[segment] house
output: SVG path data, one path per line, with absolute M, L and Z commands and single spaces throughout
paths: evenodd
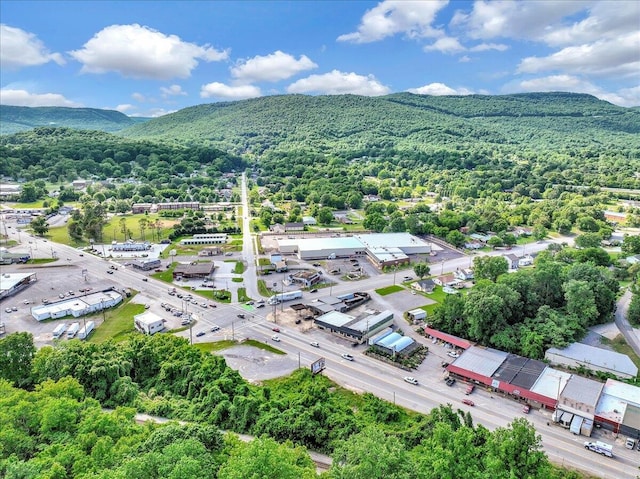
M 270 224 L 269 229 L 270 231 L 277 234 L 281 234 L 285 233 L 285 228 L 282 224 L 276 223 L 271 225 Z
M 467 268 L 465 269 L 458 269 L 453 273 L 455 278 L 460 280 L 462 281 L 473 280 L 474 278 L 474 274 L 472 270 Z
M 519 267 L 521 267 L 533 265 L 534 261 L 534 258 L 530 255 L 527 254 L 519 259 L 518 264 Z
M 424 280 L 420 280 L 413 283 L 412 284 L 412 288 L 418 291 L 420 291 L 426 293 L 431 293 L 434 289 L 436 285 L 434 281 L 431 279 L 426 279 Z
M 304 225 L 316 225 L 317 223 L 316 219 L 314 217 L 310 216 L 303 216 L 302 221 Z
M 143 334 L 152 335 L 157 332 L 161 331 L 165 328 L 163 319 L 153 313 L 149 312 L 145 312 L 134 316 L 134 325 L 136 329 Z
M 487 243 L 491 237 L 491 236 L 478 233 L 474 233 L 470 235 L 469 235 L 471 239 L 482 243 Z
M 458 281 L 453 274 L 446 274 L 437 277 L 433 279 L 433 281 L 436 285 L 443 286 L 451 286 L 458 283 L 459 279 Z
M 504 255 L 504 257 L 507 261 L 509 270 L 517 270 L 519 266 L 519 260 L 520 258 L 514 254 L 507 254 L 509 255 Z
M 625 260 L 629 265 L 634 265 L 632 264 L 640 263 L 640 253 L 639 255 L 635 255 L 626 257 Z
M 467 249 L 470 249 L 475 250 L 480 249 L 484 246 L 481 242 L 477 241 L 473 240 L 475 241 L 472 241 L 465 243 L 464 247 Z
M 286 232 L 299 231 L 304 231 L 304 223 L 300 222 L 297 222 L 293 223 L 285 223 L 284 228 Z

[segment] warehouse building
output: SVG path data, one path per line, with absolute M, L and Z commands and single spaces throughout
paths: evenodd
M 392 325 L 394 317 L 392 311 L 377 312 L 373 314 L 366 313 L 358 317 L 356 317 L 337 311 L 332 311 L 316 318 L 315 323 L 318 327 L 357 343 L 361 343 L 367 340 L 367 338 Z
M 629 357 L 623 354 L 579 343 L 573 343 L 564 349 L 550 348 L 545 352 L 545 358 L 552 364 L 573 367 L 579 367 L 581 366 L 593 371 L 601 371 L 606 373 L 610 373 L 622 378 L 632 378 L 638 376 L 638 368 Z
M 140 332 L 148 335 L 152 335 L 165 329 L 164 323 L 164 319 L 151 312 L 145 312 L 134 316 L 134 327 Z
M 228 240 L 228 235 L 225 233 L 214 233 L 210 234 L 196 234 L 189 238 L 181 240 L 180 245 L 201 245 L 222 244 L 226 244 Z
M 640 439 L 640 388 L 610 378 L 605 384 L 595 410 L 595 419 L 597 423 L 617 434 L 623 434 L 631 438 Z
M 0 299 L 14 295 L 31 284 L 37 281 L 36 273 L 4 273 L 0 275 Z
M 38 321 L 49 319 L 57 319 L 69 316 L 78 317 L 98 312 L 108 308 L 113 307 L 122 302 L 123 298 L 120 294 L 112 290 L 99 292 L 80 297 L 72 297 L 65 300 L 34 307 L 31 310 L 32 317 Z

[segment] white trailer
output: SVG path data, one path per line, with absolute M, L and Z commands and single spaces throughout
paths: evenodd
M 78 333 L 78 338 L 81 339 L 86 339 L 93 330 L 95 327 L 95 323 L 94 321 L 90 321 L 86 323 L 86 324 Z
M 72 323 L 66 333 L 67 334 L 67 338 L 70 339 L 74 338 L 77 333 L 80 329 L 80 326 L 78 322 L 74 322 L 76 323 Z
M 612 449 L 612 445 L 607 444 L 600 441 L 592 442 L 587 441 L 583 444 L 585 448 L 603 455 L 609 457 L 613 457 Z
M 67 328 L 67 324 L 66 323 L 62 323 L 57 326 L 54 330 L 52 334 L 54 339 L 58 339 L 63 335 Z
M 302 298 L 303 293 L 300 289 L 295 291 L 285 292 L 274 295 L 269 298 L 267 302 L 271 305 L 279 304 L 279 303 L 296 299 Z

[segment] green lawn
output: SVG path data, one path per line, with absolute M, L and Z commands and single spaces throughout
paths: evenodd
M 28 261 L 27 260 L 27 264 L 44 264 L 53 262 L 58 261 L 58 259 L 48 258 L 35 258 Z
M 197 343 L 193 345 L 193 346 L 202 351 L 211 353 L 227 349 L 232 347 L 238 345 L 238 341 L 226 340 L 221 341 L 202 343 Z
M 105 320 L 94 332 L 89 338 L 89 342 L 101 343 L 110 339 L 121 340 L 129 334 L 135 331 L 133 324 L 133 317 L 138 314 L 144 312 L 144 305 L 131 303 L 128 298 L 125 303 L 114 309 L 107 309 L 104 313 Z M 100 317 L 102 313 L 93 316 L 93 318 Z
M 384 296 L 398 292 L 404 290 L 404 288 L 398 285 L 392 285 L 394 286 L 390 286 L 383 288 L 382 288 L 375 290 L 380 296 Z
M 246 268 L 244 262 L 240 261 L 235 261 L 235 264 L 233 272 L 236 274 L 243 274 Z M 234 262 L 232 261 L 224 261 L 227 262 Z

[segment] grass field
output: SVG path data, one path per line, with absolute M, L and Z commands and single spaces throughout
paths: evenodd
M 404 288 L 398 285 L 392 285 L 394 286 L 390 286 L 374 290 L 381 296 L 384 296 L 398 292 L 404 290 Z
M 129 298 L 125 303 L 114 309 L 107 309 L 104 313 L 105 320 L 94 332 L 89 338 L 89 342 L 100 343 L 112 339 L 117 341 L 122 340 L 129 334 L 135 331 L 133 324 L 133 317 L 138 314 L 144 312 L 144 305 L 131 303 Z M 94 316 L 99 317 L 102 313 Z

